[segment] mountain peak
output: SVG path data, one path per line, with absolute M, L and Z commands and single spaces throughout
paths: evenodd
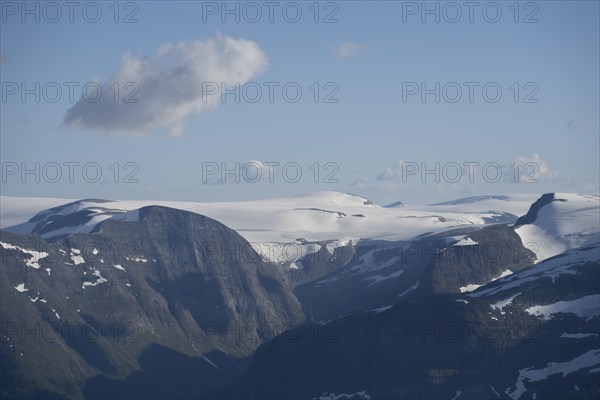
M 510 201 L 510 197 L 505 195 L 484 195 L 480 196 L 472 196 L 458 199 L 439 203 L 432 204 L 435 206 L 446 205 L 451 205 L 466 204 L 478 202 L 488 200 L 495 200 Z
M 402 201 L 397 201 L 392 203 L 391 203 L 382 207 L 386 208 L 394 208 L 408 205 L 406 202 Z
M 555 199 L 555 193 L 545 193 L 537 200 L 533 203 L 527 213 L 519 218 L 514 225 L 514 228 L 518 228 L 520 226 L 533 223 L 536 219 L 539 212 L 543 207 L 550 203 L 554 201 L 568 201 L 565 199 Z

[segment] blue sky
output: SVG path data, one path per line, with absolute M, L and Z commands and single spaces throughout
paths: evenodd
M 37 2 L 2 2 L 0 135 L 3 195 L 76 198 L 161 199 L 201 201 L 250 199 L 332 189 L 364 195 L 379 203 L 402 200 L 414 203 L 428 203 L 477 194 L 561 191 L 599 193 L 599 14 L 598 1 L 555 1 L 519 2 L 516 16 L 514 2 L 475 2 L 472 23 L 463 2 L 426 2 L 428 8 L 439 7 L 439 23 L 431 13 L 422 21 L 423 2 L 361 1 L 320 2 L 317 24 L 314 2 L 275 2 L 272 24 L 263 1 L 252 3 L 261 9 L 262 17 L 252 24 L 253 9 L 239 1 L 240 22 L 231 15 L 221 21 L 222 2 L 180 1 L 120 2 L 116 24 L 113 2 L 92 2 L 84 16 L 82 8 L 91 2 L 78 3 L 70 23 L 67 8 L 54 24 L 55 10 L 39 5 L 39 22 L 23 11 Z M 205 92 L 208 82 L 234 87 L 240 81 L 240 101 Z M 92 82 L 103 88 L 101 101 L 94 103 L 81 99 L 83 85 Z M 234 175 L 207 174 L 212 167 L 234 169 L 238 162 L 241 182 L 234 182 Z M 295 104 L 285 98 L 281 88 L 286 85 L 302 89 L 302 95 Z M 137 103 L 123 103 L 129 81 L 135 83 Z M 40 102 L 31 94 L 21 97 L 21 84 L 34 89 L 39 81 Z M 52 103 L 54 92 L 42 93 L 50 82 L 62 86 L 62 94 Z M 432 90 L 439 83 L 439 103 L 432 93 L 421 99 L 421 84 Z M 68 98 L 65 82 L 78 82 L 73 101 Z M 275 82 L 273 102 L 269 101 L 265 82 Z M 22 168 L 34 169 L 39 162 L 39 180 L 35 173 L 22 176 Z M 103 11 L 98 23 L 90 23 L 95 7 Z M 438 162 L 440 174 L 421 175 L 422 168 L 435 169 Z M 255 103 L 250 102 L 257 85 L 264 91 Z M 289 22 L 297 8 L 303 11 L 298 23 Z M 503 91 L 497 102 L 492 102 L 497 86 Z M 264 179 L 251 183 L 259 167 Z M 462 16 L 449 23 L 456 15 L 454 5 L 461 7 Z M 474 89 L 472 102 L 468 100 L 468 82 Z M 115 104 L 114 97 L 114 82 L 121 88 Z M 68 180 L 69 165 L 74 165 L 72 182 Z M 122 22 L 130 13 L 137 23 Z M 463 95 L 454 103 L 457 85 Z M 489 90 L 487 99 L 481 91 L 486 83 Z M 503 14 L 492 24 L 497 8 Z M 327 14 L 338 21 L 325 24 Z M 270 183 L 268 162 L 274 163 Z M 480 163 L 469 171 L 466 163 Z M 56 165 L 60 166 L 61 176 L 56 178 Z M 303 177 L 293 179 L 299 168 Z M 99 168 L 103 177 L 94 179 Z

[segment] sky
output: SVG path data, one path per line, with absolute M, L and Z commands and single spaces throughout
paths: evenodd
M 1 194 L 8 196 L 206 201 L 237 201 L 329 190 L 360 194 L 382 205 L 397 201 L 426 204 L 473 195 L 558 192 L 598 194 L 600 162 L 600 62 L 599 1 L 446 2 L 366 1 L 229 2 L 183 1 L 63 2 L 1 1 L 0 73 L 2 85 L 0 119 Z

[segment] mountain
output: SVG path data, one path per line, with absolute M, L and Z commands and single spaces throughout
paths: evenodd
M 434 204 L 438 206 L 443 205 L 456 205 L 469 204 L 476 203 L 484 201 L 491 200 L 510 201 L 512 197 L 505 195 L 491 195 L 489 196 L 474 196 L 458 199 L 440 203 Z
M 421 291 L 432 293 L 451 293 L 468 292 L 504 276 L 510 275 L 527 267 L 535 262 L 535 253 L 523 246 L 521 239 L 511 226 L 503 225 L 493 225 L 473 232 L 451 245 L 439 251 L 435 256 L 430 258 L 426 268 L 426 272 L 422 281 Z
M 525 243 L 530 243 L 531 250 L 535 252 L 540 261 L 559 254 L 570 249 L 598 242 L 600 238 L 600 213 L 598 212 L 600 197 L 596 196 L 555 193 L 549 193 L 544 195 L 533 204 L 526 215 L 522 216 L 515 224 L 516 231 Z
M 318 253 L 316 257 L 309 255 L 300 260 L 301 265 L 312 266 L 315 258 L 321 258 L 321 271 L 326 271 L 325 267 L 330 267 L 331 273 L 298 284 L 294 292 L 303 305 L 308 315 L 317 321 L 328 321 L 358 310 L 365 310 L 392 305 L 404 299 L 441 293 L 458 293 L 471 291 L 494 280 L 521 270 L 535 262 L 535 254 L 523 246 L 520 238 L 510 226 L 499 224 L 480 227 L 465 227 L 437 234 L 426 234 L 414 240 L 397 242 L 365 240 L 358 241 L 352 248 L 349 244 L 344 248 L 346 258 L 341 257 L 341 251 L 332 254 Z M 291 270 L 287 275 L 296 276 L 302 272 Z M 340 260 L 348 260 L 345 264 Z
M 250 202 L 198 203 L 87 199 L 53 204 L 45 210 L 40 202 L 2 197 L 1 270 L 0 398 L 316 398 L 320 399 L 371 398 L 441 398 L 445 399 L 598 398 L 600 362 L 600 249 L 600 197 L 568 194 L 482 196 L 425 206 L 382 207 L 360 196 L 335 192 L 320 193 Z M 19 202 L 26 204 L 27 216 L 19 210 Z
M 221 393 L 223 398 L 281 399 L 286 398 L 368 398 L 412 399 L 416 398 L 477 399 L 591 399 L 600 396 L 600 249 L 597 244 L 573 250 L 492 282 L 469 294 L 441 294 L 404 300 L 395 305 L 356 313 L 325 323 L 306 325 L 287 331 L 259 348 L 242 380 Z
M 408 203 L 401 201 L 398 201 L 394 202 L 384 206 L 384 208 L 394 208 L 404 206 L 408 205 L 406 204 Z
M 520 209 L 524 214 L 535 197 L 522 195 L 480 197 L 476 203 L 459 201 L 443 206 L 406 206 L 395 208 L 381 207 L 362 197 L 339 192 L 318 192 L 294 197 L 239 203 L 188 203 L 162 202 L 167 205 L 222 218 L 248 240 L 264 260 L 275 262 L 283 267 L 283 282 L 294 290 L 305 311 L 319 320 L 336 318 L 348 312 L 393 304 L 402 296 L 410 296 L 422 281 L 421 291 L 433 280 L 423 276 L 423 271 L 434 274 L 441 269 L 428 265 L 430 252 L 459 248 L 452 245 L 466 237 L 465 233 L 474 232 L 489 225 L 516 221 Z M 92 232 L 96 225 L 106 220 L 127 220 L 138 206 L 146 204 L 142 201 L 110 201 L 98 199 L 86 199 L 41 211 L 27 222 L 7 229 L 12 232 L 37 234 L 52 242 L 76 233 Z M 502 264 L 501 271 L 481 272 L 467 272 L 458 280 L 471 279 L 460 286 L 483 282 L 490 277 L 477 274 L 500 274 L 509 268 Z M 508 242 L 502 244 L 504 253 L 512 253 L 520 249 L 520 244 Z M 475 248 L 487 250 L 494 244 L 485 243 Z
M 349 240 L 371 239 L 393 241 L 412 240 L 427 232 L 438 233 L 452 230 L 460 226 L 482 225 L 498 223 L 515 223 L 519 215 L 526 213 L 532 202 L 536 200 L 537 195 L 512 195 L 502 199 L 487 197 L 475 203 L 426 206 L 417 205 L 388 208 L 377 205 L 363 197 L 339 192 L 318 192 L 298 196 L 242 202 L 201 203 L 195 202 L 145 201 L 110 201 L 99 199 L 89 199 L 69 202 L 46 210 L 40 208 L 39 213 L 28 220 L 24 217 L 19 224 L 7 225 L 15 222 L 15 217 L 5 219 L 5 215 L 23 215 L 19 210 L 22 204 L 32 204 L 29 199 L 1 196 L 2 216 L 0 226 L 10 232 L 24 234 L 37 234 L 51 241 L 76 233 L 86 233 L 92 231 L 95 225 L 107 219 L 150 205 L 159 205 L 197 213 L 220 221 L 238 232 L 268 261 L 290 264 L 309 254 L 317 252 L 322 246 L 317 243 L 326 243 L 330 249 L 337 245 L 342 246 Z M 41 208 L 42 201 L 32 203 Z M 55 200 L 48 203 L 55 205 Z
M 299 302 L 283 285 L 277 267 L 264 261 L 240 235 L 215 220 L 189 212 L 151 205 L 128 213 L 127 218 L 107 219 L 95 225 L 91 232 L 71 234 L 51 244 L 38 236 L 24 236 L 1 231 L 2 261 L 0 314 L 4 328 L 1 341 L 2 367 L 2 393 L 12 398 L 33 397 L 107 398 L 126 392 L 129 397 L 176 398 L 194 398 L 240 376 L 247 358 L 259 344 L 285 329 L 304 320 Z M 80 216 L 77 206 L 69 205 L 72 210 L 67 216 Z M 64 214 L 65 207 L 52 210 L 47 215 Z

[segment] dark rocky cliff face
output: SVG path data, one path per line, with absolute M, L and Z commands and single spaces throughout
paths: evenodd
M 573 252 L 561 258 L 548 260 L 510 276 L 491 283 L 468 295 L 450 295 L 438 294 L 405 300 L 392 307 L 356 313 L 322 324 L 307 325 L 284 333 L 259 348 L 241 382 L 221 392 L 223 398 L 279 399 L 286 398 L 336 398 L 342 394 L 351 399 L 451 399 L 459 395 L 458 399 L 596 399 L 600 393 L 600 350 L 597 343 L 600 330 L 600 256 L 597 246 L 581 250 L 587 256 L 580 258 Z M 537 314 L 530 308 L 562 301 L 584 301 L 592 304 L 543 317 Z
M 319 271 L 327 271 L 326 265 L 334 265 L 332 272 L 308 282 L 300 282 L 293 291 L 302 303 L 309 317 L 316 321 L 325 321 L 338 318 L 351 312 L 391 305 L 408 298 L 438 294 L 460 293 L 462 287 L 469 285 L 485 285 L 507 271 L 516 272 L 535 262 L 535 254 L 523 246 L 521 239 L 510 226 L 498 224 L 485 227 L 463 228 L 437 235 L 428 235 L 411 242 L 360 241 L 351 253 L 339 251 L 346 257 L 322 256 L 324 266 L 320 266 Z M 455 243 L 464 235 L 474 244 L 461 246 Z M 329 259 L 342 264 L 331 264 Z
M 194 397 L 240 376 L 246 358 L 263 342 L 304 319 L 300 304 L 283 284 L 276 266 L 263 262 L 248 243 L 238 234 L 217 221 L 188 212 L 161 207 L 145 207 L 128 222 L 108 220 L 98 225 L 93 233 L 72 235 L 54 243 L 48 243 L 38 237 L 16 235 L 2 231 L 1 317 L 2 321 L 2 391 L 27 396 L 107 397 L 120 393 L 129 393 L 136 397 Z M 172 372 L 178 370 L 173 361 L 190 366 L 180 371 L 191 375 L 185 384 Z
M 533 203 L 527 213 L 523 216 L 519 217 L 514 226 L 515 229 L 523 225 L 530 224 L 534 223 L 540 210 L 545 206 L 550 203 L 554 201 L 568 201 L 564 199 L 558 199 L 555 197 L 555 193 L 546 193 Z
M 496 225 L 483 228 L 467 235 L 475 244 L 461 246 L 457 245 L 451 245 L 443 249 L 430 259 L 426 268 L 420 289 L 424 293 L 460 293 L 460 288 L 470 284 L 483 285 L 498 277 L 507 270 L 517 272 L 534 263 L 536 259 L 535 253 L 524 247 L 520 238 L 511 227 L 504 225 Z

